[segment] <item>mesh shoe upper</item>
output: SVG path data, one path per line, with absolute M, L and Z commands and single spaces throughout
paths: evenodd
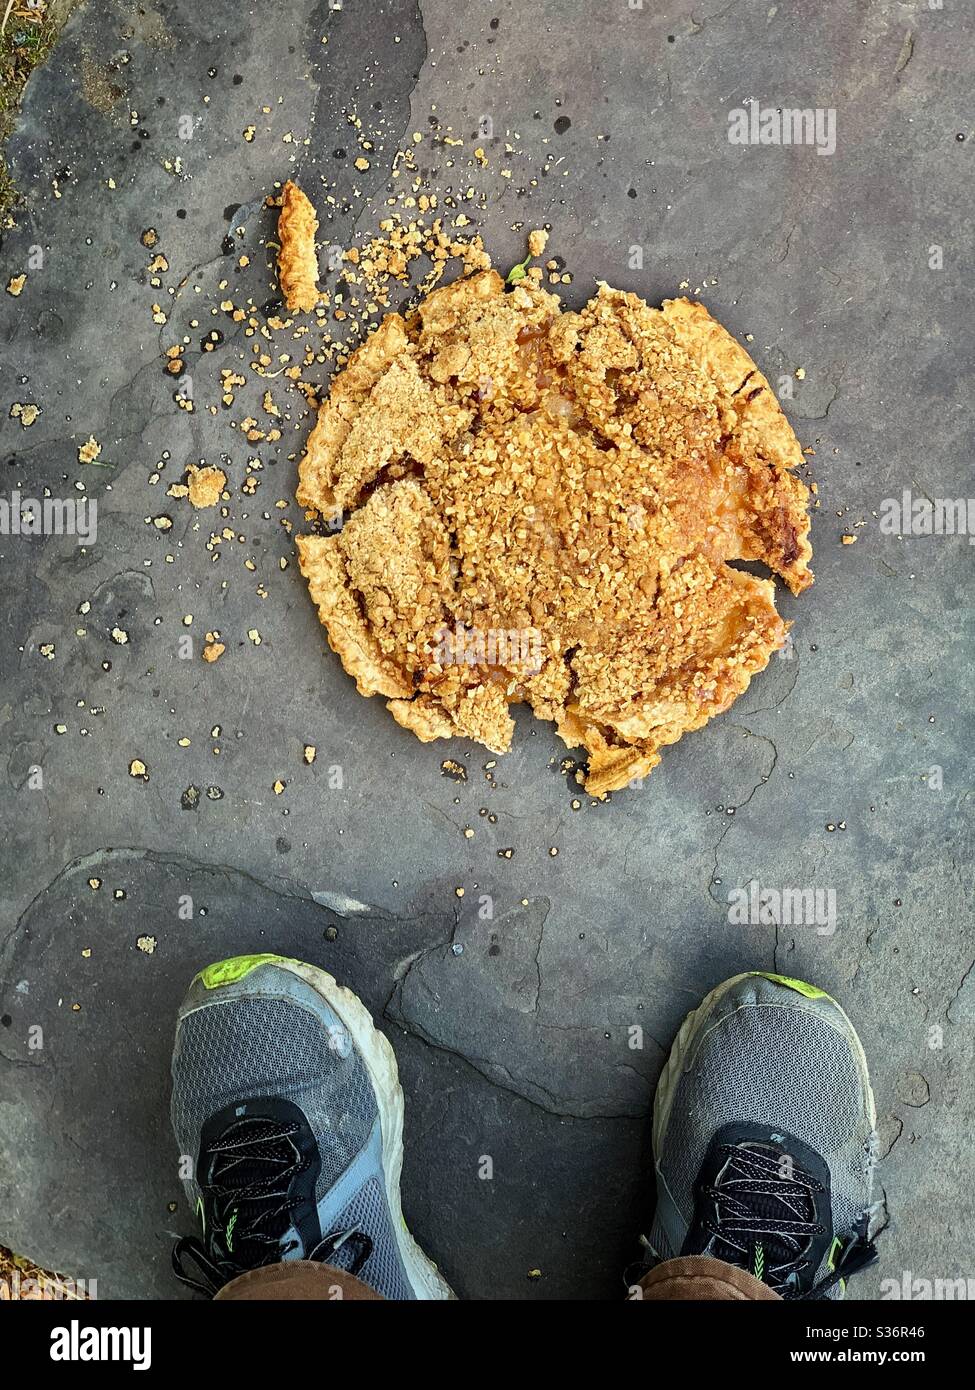
M 244 1184 L 241 1229 L 263 1195 L 260 1185 L 292 1181 L 291 1195 L 271 1204 L 275 1212 L 283 1207 L 278 1241 L 264 1259 L 315 1258 L 306 1230 L 288 1218 L 288 1211 L 298 1209 L 297 1177 L 291 1178 L 278 1153 L 249 1150 L 236 1172 L 227 1159 L 228 1139 L 231 1157 L 240 1119 L 248 1115 L 248 1102 L 279 1101 L 296 1106 L 320 1166 L 314 1183 L 315 1231 L 326 1245 L 326 1262 L 345 1268 L 355 1254 L 358 1277 L 389 1299 L 410 1299 L 415 1296 L 404 1271 L 392 1226 L 386 1194 L 379 1109 L 367 1066 L 340 1019 L 310 984 L 270 962 L 249 971 L 245 978 L 209 992 L 196 980 L 179 1016 L 173 1062 L 172 1120 L 180 1153 L 192 1159 L 193 1175 L 183 1183 L 192 1206 L 206 1205 L 219 1189 L 220 1211 L 227 1212 L 227 1185 Z M 220 1245 L 221 1263 L 243 1259 L 242 1268 L 226 1271 L 228 1278 L 254 1264 L 254 1245 L 245 1248 L 239 1240 L 229 1253 Z M 266 1180 L 254 1161 L 265 1158 Z M 225 1139 L 214 1138 L 214 1119 Z M 213 1150 L 219 1150 L 219 1166 L 215 1168 Z
M 870 1207 L 875 1150 L 872 1097 L 858 1039 L 838 1004 L 816 990 L 811 998 L 780 982 L 757 975 L 740 977 L 688 1021 L 672 1055 L 677 1065 L 665 1069 L 657 1104 L 664 1109 L 655 1126 L 658 1205 L 649 1245 L 661 1260 L 682 1253 L 695 1219 L 695 1189 L 707 1154 L 718 1131 L 748 1122 L 794 1137 L 822 1158 L 827 1168 L 833 1231 L 838 1237 L 853 1235 Z

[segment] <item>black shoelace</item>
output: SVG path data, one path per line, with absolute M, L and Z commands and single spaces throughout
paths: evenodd
M 810 1268 L 807 1255 L 812 1239 L 826 1230 L 816 1219 L 816 1197 L 825 1194 L 824 1186 L 785 1155 L 772 1155 L 735 1145 L 723 1145 L 722 1150 L 728 1160 L 717 1183 L 704 1189 L 704 1195 L 714 1203 L 718 1216 L 702 1223 L 718 1243 L 712 1253 L 756 1276 L 786 1299 L 822 1299 L 838 1282 L 877 1260 L 877 1251 L 860 1229 L 841 1247 L 833 1269 L 806 1291 L 802 1291 L 800 1276 Z
M 231 1279 L 248 1270 L 276 1262 L 297 1246 L 297 1240 L 282 1241 L 294 1203 L 291 1193 L 292 1181 L 307 1165 L 293 1139 L 299 1132 L 298 1124 L 246 1116 L 228 1126 L 210 1149 L 210 1178 L 203 1189 L 204 1228 L 202 1237 L 182 1237 L 176 1241 L 172 1254 L 174 1272 L 180 1281 L 197 1292 L 213 1295 Z M 302 1258 L 340 1264 L 348 1273 L 357 1274 L 372 1252 L 372 1241 L 356 1227 L 327 1234 Z M 196 1265 L 199 1279 L 187 1273 L 183 1262 L 188 1258 Z

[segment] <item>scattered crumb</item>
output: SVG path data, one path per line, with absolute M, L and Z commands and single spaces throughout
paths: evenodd
M 279 278 L 288 310 L 308 312 L 314 309 L 320 297 L 317 285 L 318 264 L 315 246 L 315 234 L 319 224 L 312 203 L 299 187 L 289 180 L 284 186 L 278 223 L 279 248 L 278 259 Z
M 11 418 L 19 419 L 23 428 L 28 428 L 36 421 L 40 413 L 40 406 L 16 402 L 11 405 L 9 413 Z
M 189 500 L 194 508 L 201 509 L 216 506 L 227 483 L 226 475 L 221 469 L 213 467 L 200 468 L 194 465 L 189 465 L 187 471 Z

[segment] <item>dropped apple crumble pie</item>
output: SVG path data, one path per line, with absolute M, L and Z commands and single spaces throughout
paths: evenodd
M 775 610 L 773 583 L 730 565 L 735 560 L 760 560 L 797 594 L 811 583 L 807 489 L 793 471 L 803 455 L 768 383 L 742 346 L 697 303 L 677 298 L 658 308 L 604 285 L 580 312 L 562 311 L 559 299 L 528 276 L 509 289 L 495 270 L 485 270 L 431 292 L 408 317 L 390 313 L 333 381 L 300 464 L 298 496 L 312 526 L 298 541 L 301 567 L 331 644 L 363 695 L 383 695 L 394 718 L 424 741 L 462 735 L 504 753 L 512 740 L 511 704 L 527 702 L 539 718 L 553 721 L 565 744 L 588 750 L 587 791 L 599 797 L 649 773 L 660 760 L 660 749 L 727 709 L 785 640 L 786 625 Z

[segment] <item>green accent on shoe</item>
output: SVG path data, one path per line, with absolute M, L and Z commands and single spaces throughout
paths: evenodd
M 204 1239 L 206 1235 L 206 1214 L 202 1196 L 198 1196 L 197 1203 L 196 1212 L 201 1224 L 201 1232 Z
M 763 1245 L 759 1242 L 755 1248 L 753 1267 L 753 1271 L 754 1277 L 761 1281 L 764 1281 L 764 1274 L 765 1262 Z
M 233 1233 L 236 1225 L 238 1214 L 236 1209 L 230 1218 L 226 1228 L 225 1239 L 226 1248 L 229 1253 L 232 1253 L 233 1247 Z
M 808 998 L 813 999 L 825 998 L 835 1002 L 827 992 L 817 987 L 796 978 L 768 972 L 753 971 L 748 973 L 781 984 L 792 989 Z
M 842 1252 L 843 1246 L 843 1241 L 835 1235 L 826 1260 L 826 1266 L 830 1272 L 835 1271 L 836 1265 L 836 1257 Z M 847 1285 L 846 1280 L 841 1277 L 839 1284 L 842 1296 L 845 1297 Z
M 291 963 L 292 958 L 270 953 L 260 953 L 229 958 L 209 965 L 195 977 L 208 990 L 218 988 L 238 981 L 261 965 L 273 962 L 284 962 Z

